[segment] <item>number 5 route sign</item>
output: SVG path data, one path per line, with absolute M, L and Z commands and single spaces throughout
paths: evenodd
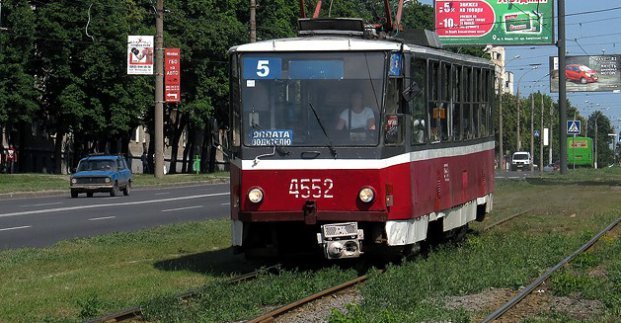
M 520 45 L 553 44 L 554 40 L 553 30 L 554 12 L 554 0 L 435 0 L 435 23 L 436 33 L 444 45 Z
M 571 121 L 567 121 L 567 134 L 573 135 L 575 134 L 576 135 L 581 133 L 581 121 L 579 120 L 573 120 Z

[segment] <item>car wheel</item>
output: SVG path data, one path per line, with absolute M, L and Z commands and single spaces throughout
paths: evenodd
M 111 188 L 110 195 L 111 197 L 115 197 L 115 196 L 119 195 L 119 190 L 118 183 L 115 183 L 115 184 L 112 189 Z
M 88 198 L 93 197 L 93 194 L 95 193 L 91 192 L 87 192 L 86 195 L 87 193 L 87 197 L 90 197 Z
M 71 197 L 73 198 L 77 198 L 78 196 L 78 192 L 73 190 L 71 190 Z
M 580 81 L 581 84 L 586 84 L 587 82 L 585 78 L 581 78 Z
M 128 196 L 130 192 L 131 186 L 131 180 L 130 183 L 129 181 L 123 190 L 123 194 L 126 196 Z

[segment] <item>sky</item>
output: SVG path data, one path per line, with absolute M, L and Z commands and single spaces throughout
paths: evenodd
M 621 0 L 565 0 L 566 20 L 566 45 L 567 55 L 582 55 L 621 54 Z M 558 99 L 558 93 L 550 93 L 549 79 L 547 75 L 549 71 L 549 56 L 557 56 L 559 50 L 553 45 L 545 46 L 505 46 L 506 54 L 507 70 L 513 72 L 516 81 L 522 77 L 520 84 L 520 96 L 527 96 L 532 92 L 540 91 Z M 621 93 L 594 92 L 590 93 L 576 92 L 568 92 L 567 97 L 571 102 L 573 106 L 577 106 L 582 116 L 589 116 L 594 110 L 599 110 L 609 118 L 617 131 L 621 130 Z M 599 10 L 608 10 L 603 12 L 573 15 L 574 14 Z M 433 5 L 433 0 L 420 0 L 421 3 Z M 537 69 L 531 70 L 530 64 L 542 64 Z M 514 84 L 514 93 L 518 92 L 515 84 Z M 555 0 L 555 13 L 557 12 L 557 5 Z M 555 29 L 555 37 L 558 37 L 558 33 Z M 513 59 L 518 54 L 519 58 Z

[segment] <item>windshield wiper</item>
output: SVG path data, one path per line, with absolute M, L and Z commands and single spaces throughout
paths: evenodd
M 325 128 L 312 104 L 309 101 L 309 105 L 317 121 L 325 136 L 328 140 L 328 147 L 334 158 L 338 157 L 337 156 L 337 153 L 335 149 L 332 144 L 331 138 L 328 135 L 325 129 Z

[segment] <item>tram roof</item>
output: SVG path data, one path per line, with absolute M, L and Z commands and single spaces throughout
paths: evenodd
M 413 44 L 403 43 L 397 40 L 376 40 L 350 37 L 328 36 L 317 36 L 313 37 L 299 37 L 268 40 L 244 44 L 232 47 L 228 52 L 311 52 L 334 51 L 397 51 L 401 50 L 424 54 L 438 58 L 442 57 L 454 60 L 467 61 L 480 64 L 492 66 L 491 62 L 486 59 L 462 54 L 454 53 L 449 51 Z

